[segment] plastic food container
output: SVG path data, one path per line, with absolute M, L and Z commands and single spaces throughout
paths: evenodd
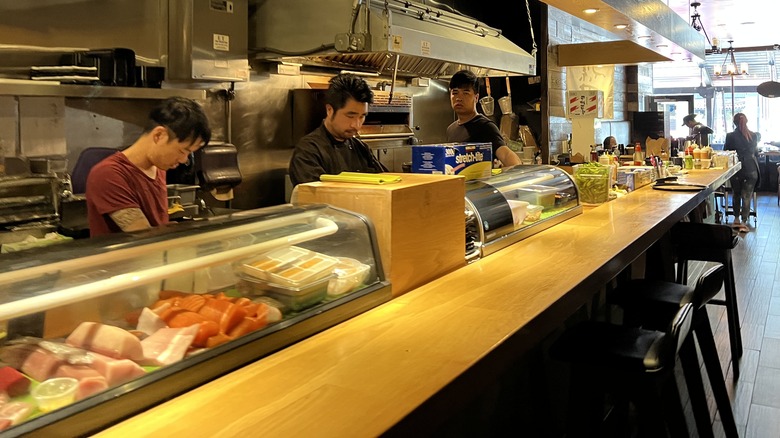
M 310 257 L 312 252 L 295 246 L 291 246 L 286 248 L 282 248 L 265 253 L 258 257 L 248 261 L 241 265 L 240 270 L 244 273 L 253 277 L 266 280 L 270 279 L 270 274 L 281 271 L 294 262 L 298 260 Z
M 540 205 L 529 205 L 526 210 L 526 214 L 525 219 L 526 222 L 533 222 L 538 221 L 541 217 L 542 212 L 544 209 L 544 207 Z
M 337 296 L 345 293 L 350 292 L 359 286 L 364 283 L 370 271 L 370 266 L 350 258 L 339 257 L 338 262 L 333 271 L 334 277 L 329 280 L 326 293 L 330 296 Z
M 317 291 L 302 295 L 294 296 L 278 293 L 268 292 L 266 296 L 276 299 L 291 310 L 295 312 L 306 309 L 320 303 L 326 298 L 327 292 L 327 281 L 325 287 Z
M 329 284 L 329 281 L 334 277 L 332 273 L 326 277 L 301 287 L 292 287 L 271 283 L 265 281 L 247 277 L 243 277 L 238 283 L 237 288 L 243 293 L 250 295 L 260 295 L 269 297 L 277 300 L 290 310 L 295 311 L 301 310 L 312 306 L 319 303 L 326 297 Z
M 533 204 L 540 205 L 546 207 L 552 207 L 555 202 L 555 194 L 558 190 L 555 188 L 542 185 L 529 185 L 517 189 L 516 192 L 517 200 L 523 200 Z
M 577 186 L 581 202 L 588 204 L 599 204 L 609 201 L 610 178 L 611 168 L 608 166 L 576 165 L 574 168 L 574 180 Z
M 299 288 L 323 278 L 331 275 L 334 266 L 338 263 L 338 259 L 318 253 L 312 252 L 310 257 L 300 259 L 287 266 L 282 267 L 279 271 L 270 273 L 268 280 L 272 283 L 288 287 Z
M 63 377 L 61 378 L 55 378 L 44 381 L 31 391 L 31 395 L 36 401 L 41 412 L 49 412 L 68 405 L 74 401 L 78 386 L 78 382 L 75 378 Z
M 526 215 L 526 210 L 530 203 L 526 201 L 514 200 L 507 200 L 512 213 L 514 225 L 520 225 L 525 219 Z

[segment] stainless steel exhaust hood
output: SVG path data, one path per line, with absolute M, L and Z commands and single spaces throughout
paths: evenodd
M 319 0 L 264 0 L 255 2 L 250 8 L 250 50 L 257 59 L 272 60 L 339 69 L 357 70 L 385 75 L 416 76 L 437 78 L 450 76 L 460 69 L 469 69 L 479 76 L 536 75 L 536 58 L 502 36 L 501 31 L 472 18 L 452 12 L 434 8 L 412 0 L 333 0 L 326 2 Z

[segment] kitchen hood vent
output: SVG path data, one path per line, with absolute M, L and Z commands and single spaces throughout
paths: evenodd
M 411 77 L 417 76 L 437 78 L 450 76 L 460 69 L 469 69 L 479 76 L 536 75 L 536 59 L 503 36 L 501 31 L 464 15 L 431 7 L 415 1 L 337 0 L 327 2 L 327 7 L 319 0 L 266 0 L 254 2 L 250 11 L 250 51 L 257 59 L 364 72 Z

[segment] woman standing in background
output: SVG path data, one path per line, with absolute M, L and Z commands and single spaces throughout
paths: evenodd
M 742 166 L 740 170 L 730 179 L 733 192 L 732 199 L 735 218 L 733 226 L 741 232 L 749 232 L 748 223 L 752 196 L 759 177 L 758 156 L 758 149 L 757 144 L 760 139 L 760 134 L 750 131 L 747 127 L 747 117 L 742 113 L 738 113 L 732 118 L 736 130 L 727 134 L 723 150 L 732 150 L 736 151 Z

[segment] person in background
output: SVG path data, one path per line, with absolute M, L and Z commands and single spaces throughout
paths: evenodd
M 495 123 L 485 116 L 477 112 L 477 103 L 479 99 L 479 86 L 478 79 L 475 74 L 467 70 L 462 70 L 455 73 L 451 79 L 449 85 L 451 105 L 458 119 L 446 128 L 447 142 L 483 142 L 492 144 L 493 158 L 499 160 L 503 166 L 512 166 L 521 164 L 519 157 L 509 148 Z
M 614 136 L 609 136 L 604 139 L 603 143 L 603 147 L 604 151 L 613 151 L 617 146 L 617 142 Z
M 709 135 L 713 133 L 713 130 L 703 124 L 696 121 L 696 114 L 689 114 L 683 118 L 683 126 L 688 126 L 690 135 L 686 140 L 693 140 L 702 147 L 710 145 Z
M 735 128 L 733 132 L 727 134 L 723 150 L 735 150 L 742 167 L 730 180 L 732 188 L 732 201 L 735 218 L 733 226 L 741 232 L 749 232 L 748 223 L 752 196 L 757 182 L 759 178 L 758 149 L 757 145 L 760 140 L 760 134 L 750 131 L 747 126 L 748 118 L 742 113 L 738 113 L 732 118 Z
M 373 155 L 367 145 L 356 137 L 368 113 L 368 105 L 373 102 L 373 93 L 366 82 L 361 78 L 351 74 L 341 74 L 332 78 L 328 89 L 325 94 L 326 117 L 319 127 L 299 140 L 292 155 L 288 170 L 292 185 L 317 181 L 322 174 L 338 174 L 344 171 L 372 173 L 379 173 L 388 171 Z
M 191 153 L 208 144 L 211 136 L 208 119 L 200 105 L 191 99 L 173 97 L 163 101 L 150 112 L 148 121 L 141 135 L 131 146 L 104 159 L 91 169 L 86 181 L 86 197 L 90 235 L 94 237 L 111 233 L 137 231 L 168 223 L 168 206 L 166 180 L 166 171 L 188 161 Z

